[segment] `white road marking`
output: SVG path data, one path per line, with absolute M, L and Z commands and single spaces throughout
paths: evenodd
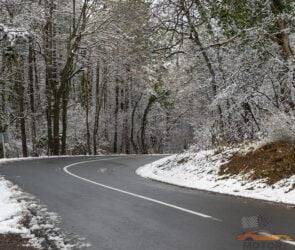
M 281 242 L 291 245 L 295 246 L 295 241 L 283 240 L 281 240 Z
M 291 240 L 293 241 L 289 240 L 284 240 L 280 239 L 276 241 L 282 242 L 286 244 L 293 245 L 295 246 L 295 241 Z M 265 232 L 261 232 L 263 235 L 271 237 L 274 236 L 272 234 Z
M 116 158 L 111 158 L 95 160 L 86 161 L 78 162 L 68 165 L 63 168 L 64 172 L 74 177 L 89 183 L 108 189 L 122 193 L 127 195 L 145 200 L 168 207 L 187 213 L 201 217 L 221 222 L 221 220 L 213 217 L 209 215 L 198 212 L 184 208 L 171 204 L 163 202 L 162 201 L 151 198 L 141 195 L 130 192 L 113 187 L 100 183 L 96 182 L 80 176 L 76 175 L 69 171 L 69 168 L 78 165 L 86 163 L 94 162 L 111 160 L 121 158 L 119 157 L 114 157 Z

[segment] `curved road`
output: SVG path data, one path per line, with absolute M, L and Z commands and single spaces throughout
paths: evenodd
M 293 245 L 281 243 L 274 245 L 261 242 L 257 245 L 251 242 L 244 243 L 238 241 L 234 238 L 242 231 L 241 219 L 261 215 L 269 222 L 266 226 L 271 232 L 279 234 L 288 234 L 295 237 L 295 209 L 268 203 L 199 191 L 181 188 L 141 178 L 134 173 L 137 167 L 161 158 L 161 156 L 102 156 L 100 157 L 84 157 L 30 160 L 10 163 L 0 166 L 0 174 L 35 196 L 52 211 L 58 213 L 63 219 L 62 227 L 67 231 L 86 238 L 92 246 L 88 249 L 139 250 L 206 250 L 271 249 L 295 249 Z

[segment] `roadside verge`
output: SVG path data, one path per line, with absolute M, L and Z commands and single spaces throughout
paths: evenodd
M 257 154 L 257 150 L 269 150 L 269 144 L 258 143 L 241 147 L 233 148 L 224 148 L 221 150 L 208 150 L 196 152 L 188 152 L 181 154 L 168 157 L 142 167 L 136 170 L 137 174 L 143 177 L 183 187 L 220 193 L 237 196 L 295 205 L 295 176 L 289 171 L 287 176 L 283 175 L 280 179 L 276 178 L 274 182 L 271 178 L 277 172 L 281 173 L 290 167 L 285 164 L 280 164 L 280 169 L 275 169 L 278 159 L 282 159 L 279 147 L 271 145 L 271 149 L 275 148 L 275 153 L 277 157 L 273 157 L 268 163 L 263 165 L 264 169 L 257 171 L 259 166 L 255 168 L 251 165 L 258 162 L 257 159 L 253 159 Z M 241 171 L 232 171 L 237 164 L 233 164 L 237 159 L 237 155 L 239 155 L 238 161 L 244 160 L 244 166 L 237 168 Z M 230 171 L 223 166 L 227 165 L 230 169 Z M 294 154 L 293 150 L 290 154 Z M 259 176 L 255 176 L 258 172 Z

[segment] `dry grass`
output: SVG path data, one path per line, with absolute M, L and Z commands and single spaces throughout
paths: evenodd
M 220 174 L 221 175 L 227 174 L 231 175 L 235 175 L 241 173 L 250 173 L 250 178 L 253 180 L 262 179 L 266 179 L 269 185 L 273 184 L 285 178 L 292 177 L 290 176 L 295 175 L 295 144 L 286 142 L 276 142 L 265 145 L 256 150 L 251 151 L 245 155 L 237 154 L 232 157 L 229 162 L 225 164 L 221 167 Z
M 28 244 L 28 240 L 24 239 L 19 235 L 12 234 L 2 235 L 0 233 L 0 249 L 11 250 L 38 250 L 35 248 L 27 246 L 29 247 L 24 246 Z

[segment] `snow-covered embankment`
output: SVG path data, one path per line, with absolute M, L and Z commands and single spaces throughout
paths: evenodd
M 248 178 L 248 174 L 242 173 L 232 176 L 219 175 L 221 165 L 225 164 L 233 154 L 241 151 L 241 149 L 228 149 L 218 153 L 213 150 L 202 151 L 195 153 L 190 152 L 178 155 L 174 155 L 144 166 L 137 169 L 136 173 L 141 176 L 159 181 L 184 187 L 221 193 L 244 197 L 276 202 L 280 202 L 295 205 L 295 176 L 282 180 L 272 185 L 268 185 L 265 180 L 262 179 L 254 181 Z

